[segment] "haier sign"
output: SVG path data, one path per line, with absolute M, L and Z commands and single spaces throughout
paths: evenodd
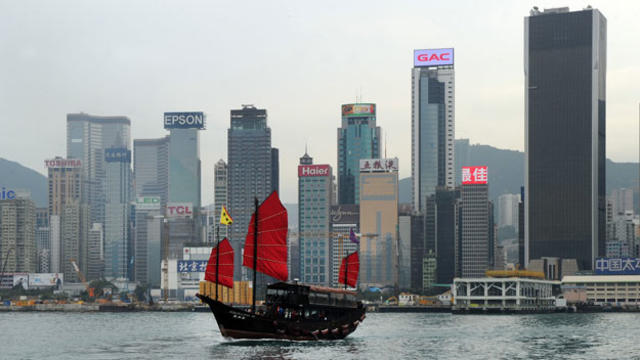
M 205 116 L 203 112 L 168 112 L 164 114 L 164 129 L 188 129 L 192 128 L 199 129 L 205 129 Z
M 446 48 L 444 49 L 430 49 L 414 50 L 414 67 L 426 67 L 444 65 L 453 65 L 454 61 L 454 48 Z
M 300 165 L 298 168 L 298 177 L 306 177 L 329 176 L 330 172 L 330 165 Z
M 192 203 L 168 203 L 166 207 L 166 217 L 171 218 L 190 218 L 193 216 Z

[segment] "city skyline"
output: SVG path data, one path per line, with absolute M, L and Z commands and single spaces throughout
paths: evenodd
M 235 18 L 233 14 L 244 14 L 242 5 L 212 5 L 180 9 L 183 16 L 174 17 L 171 4 L 163 9 L 149 9 L 149 3 L 135 3 L 123 13 L 117 5 L 74 3 L 74 13 L 46 4 L 38 4 L 36 12 L 7 5 L 0 18 L 5 30 L 0 37 L 7 66 L 0 72 L 7 84 L 23 84 L 4 89 L 0 107 L 7 118 L 20 120 L 6 123 L 4 132 L 23 135 L 9 137 L 0 147 L 3 156 L 45 174 L 42 159 L 52 153 L 64 154 L 64 121 L 66 114 L 82 111 L 99 116 L 125 116 L 131 119 L 132 139 L 155 138 L 165 135 L 161 124 L 163 112 L 201 110 L 207 114 L 208 130 L 202 134 L 202 204 L 213 203 L 213 170 L 216 160 L 226 157 L 227 111 L 247 102 L 269 110 L 271 126 L 274 132 L 273 145 L 281 149 L 281 189 L 284 202 L 296 201 L 296 161 L 306 142 L 319 163 L 335 164 L 335 128 L 340 124 L 340 105 L 355 100 L 376 103 L 387 151 L 408 165 L 410 158 L 410 78 L 414 48 L 456 47 L 456 138 L 470 138 L 472 143 L 485 143 L 508 149 L 524 150 L 524 124 L 523 19 L 534 4 L 543 8 L 569 6 L 572 11 L 584 8 L 587 3 L 538 1 L 524 4 L 503 3 L 490 11 L 473 2 L 461 7 L 441 4 L 413 4 L 388 10 L 380 4 L 341 4 L 341 13 L 288 2 L 285 11 L 255 5 L 249 15 L 256 25 L 275 24 L 259 35 L 249 27 L 242 27 L 227 40 L 224 27 Z M 630 45 L 638 27 L 632 17 L 638 4 L 615 4 L 595 2 L 590 5 L 601 10 L 609 19 L 607 134 L 617 141 L 608 143 L 607 154 L 616 161 L 637 161 L 637 100 L 632 89 L 640 77 L 640 67 L 634 63 L 640 50 Z M 337 27 L 310 38 L 329 16 Z M 359 20 L 377 18 L 366 33 L 358 27 Z M 424 18 L 419 10 L 422 6 L 443 16 Z M 400 178 L 411 176 L 409 167 L 401 168 Z M 139 14 L 150 10 L 149 18 L 141 23 Z M 235 44 L 245 41 L 256 45 L 240 48 Z M 52 139 L 34 144 L 28 139 Z M 24 129 L 23 123 L 35 123 L 39 125 Z M 216 12 L 231 14 L 227 19 Z M 342 16 L 356 22 L 341 21 Z M 455 24 L 466 23 L 464 30 Z M 487 47 L 493 50 L 489 59 Z

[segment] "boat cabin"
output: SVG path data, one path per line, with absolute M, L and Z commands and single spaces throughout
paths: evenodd
M 283 282 L 278 282 L 267 287 L 266 300 L 265 304 L 268 306 L 297 307 L 301 305 L 306 308 L 311 308 L 320 307 L 324 308 L 328 307 L 345 308 L 356 308 L 360 305 L 356 298 L 356 293 L 348 290 Z

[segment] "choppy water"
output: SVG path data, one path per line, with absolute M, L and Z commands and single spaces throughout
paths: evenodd
M 567 314 L 472 316 L 444 314 L 370 314 L 357 331 L 345 340 L 330 342 L 230 341 L 222 338 L 211 313 L 102 313 L 80 314 L 46 313 L 0 313 L 0 359 L 286 359 L 552 359 L 640 359 L 640 314 Z

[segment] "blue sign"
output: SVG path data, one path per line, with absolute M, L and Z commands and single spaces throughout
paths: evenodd
M 192 128 L 199 129 L 205 129 L 205 116 L 203 112 L 168 112 L 164 114 L 164 129 L 188 129 Z
M 208 260 L 178 260 L 177 265 L 177 272 L 181 273 L 205 272 Z
M 105 162 L 118 162 L 131 163 L 131 151 L 125 148 L 109 148 L 105 150 Z
M 0 192 L 0 200 L 12 200 L 16 198 L 16 194 L 14 190 L 8 190 L 4 188 L 6 187 L 2 187 L 2 189 Z
M 595 275 L 640 275 L 640 258 L 597 258 L 595 266 Z

